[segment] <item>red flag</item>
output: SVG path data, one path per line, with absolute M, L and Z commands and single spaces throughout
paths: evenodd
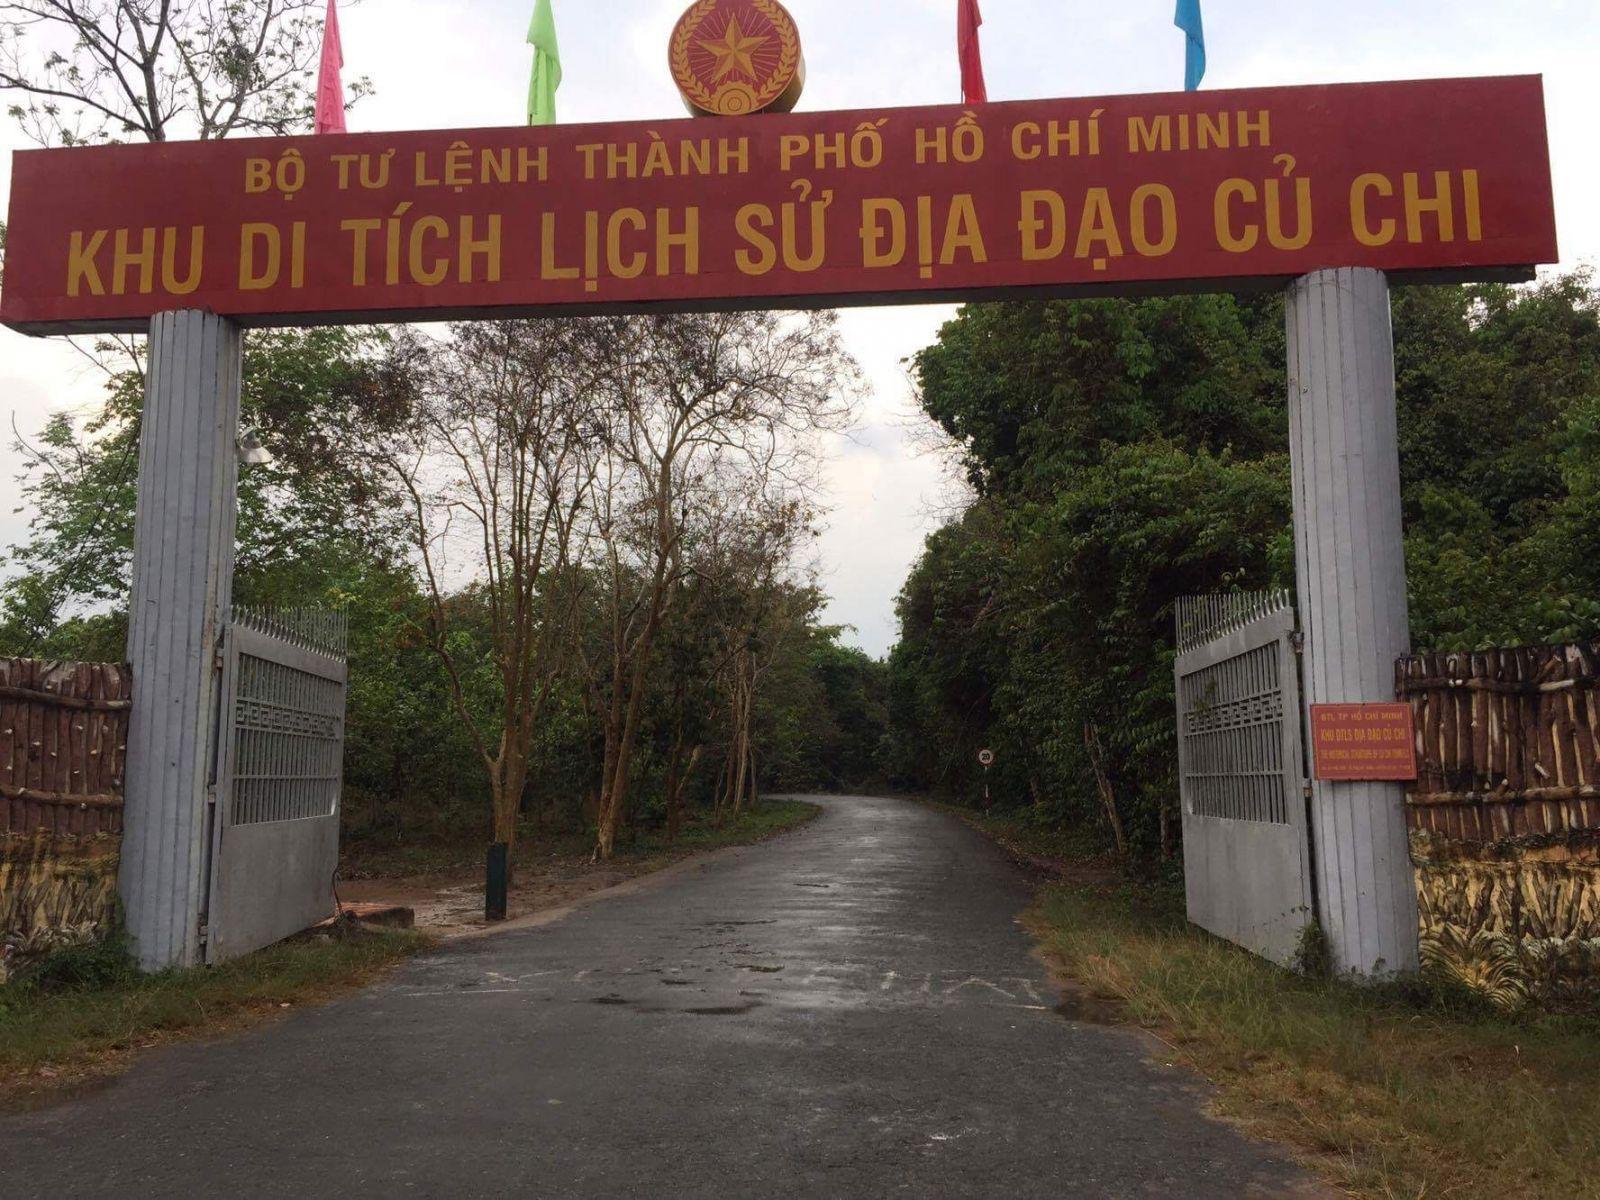
M 344 64 L 335 0 L 328 0 L 316 98 L 314 130 L 316 134 L 343 133 L 347 131 L 344 94 L 341 73 Z
M 981 57 L 979 29 L 983 21 L 977 0 L 959 0 L 958 40 L 962 77 L 963 104 L 973 105 L 986 103 L 988 99 Z

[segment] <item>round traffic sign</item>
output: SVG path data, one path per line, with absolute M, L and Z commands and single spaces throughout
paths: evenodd
M 995 761 L 995 753 L 990 749 L 986 748 L 981 750 L 978 755 L 978 760 L 983 767 L 987 768 L 992 766 Z

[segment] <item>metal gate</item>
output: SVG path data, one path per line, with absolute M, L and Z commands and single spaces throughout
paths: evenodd
M 211 809 L 212 831 L 208 907 L 201 920 L 205 962 L 214 963 L 246 954 L 319 923 L 334 912 L 333 882 L 338 856 L 346 687 L 346 616 L 342 613 L 307 610 L 284 612 L 236 610 L 224 634 L 218 748 Z
M 1315 897 L 1307 806 L 1295 616 L 1292 601 L 1284 593 L 1249 593 L 1179 599 L 1177 619 L 1179 652 L 1175 671 L 1179 719 L 1179 754 L 1188 917 L 1193 923 L 1281 964 L 1294 959 L 1304 929 L 1315 917 Z

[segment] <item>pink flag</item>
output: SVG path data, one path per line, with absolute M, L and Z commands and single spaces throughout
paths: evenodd
M 345 101 L 341 73 L 344 64 L 335 0 L 328 0 L 315 109 L 315 134 L 346 133 Z
M 960 0 L 958 12 L 958 45 L 961 68 L 963 103 L 969 105 L 985 104 L 988 100 L 981 55 L 979 29 L 983 23 L 978 0 Z

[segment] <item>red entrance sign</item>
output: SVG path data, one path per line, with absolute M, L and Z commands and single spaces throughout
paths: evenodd
M 929 301 L 992 296 L 1128 294 L 1270 285 L 1319 268 L 1361 266 L 1432 279 L 1519 278 L 1558 258 L 1541 80 L 1518 77 L 1005 103 L 962 108 L 893 109 L 606 125 L 374 134 L 31 151 L 16 154 L 0 321 L 27 332 L 138 331 L 157 311 L 200 307 L 254 325 L 606 311 Z
M 1418 776 L 1413 717 L 1409 704 L 1341 704 L 1311 706 L 1313 755 L 1316 778 L 1323 781 L 1414 781 Z

